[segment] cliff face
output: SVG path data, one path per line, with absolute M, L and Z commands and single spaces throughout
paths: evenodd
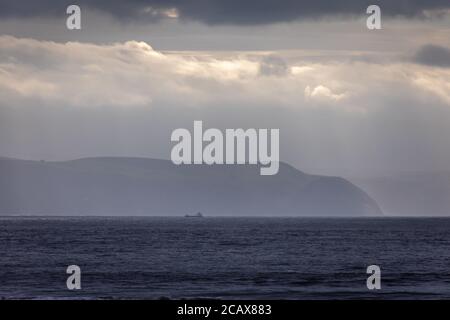
M 260 176 L 258 166 L 240 165 L 187 165 L 175 166 L 171 161 L 140 158 L 91 158 L 62 162 L 29 161 L 0 158 L 0 214 L 51 215 L 178 215 L 200 211 L 209 216 L 215 215 L 308 216 L 364 216 L 381 214 L 379 207 L 365 192 L 344 179 L 336 177 L 328 177 L 306 174 L 284 163 L 280 163 L 279 174 L 272 176 Z

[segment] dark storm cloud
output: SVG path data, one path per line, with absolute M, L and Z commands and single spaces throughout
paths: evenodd
M 85 8 L 95 9 L 112 15 L 123 20 L 136 21 L 151 21 L 165 16 L 163 10 L 176 9 L 180 18 L 203 22 L 209 24 L 238 24 L 247 25 L 294 21 L 298 19 L 358 14 L 364 14 L 368 5 L 376 3 L 382 8 L 382 14 L 386 16 L 421 16 L 425 10 L 450 9 L 450 2 L 446 0 L 405 0 L 401 1 L 383 0 L 376 1 L 368 0 L 348 0 L 340 1 L 318 0 L 194 0 L 132 0 L 128 1 L 110 0 L 81 0 L 71 1 L 49 0 L 38 1 L 0 0 L 0 16 L 7 17 L 34 17 L 59 15 L 70 4 L 77 4 Z
M 425 45 L 418 50 L 413 59 L 415 62 L 426 65 L 441 67 L 450 67 L 450 50 L 444 47 L 433 45 Z

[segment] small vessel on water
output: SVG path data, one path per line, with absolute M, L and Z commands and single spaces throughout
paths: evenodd
M 192 215 L 186 214 L 185 217 L 188 218 L 203 218 L 203 216 L 201 212 L 197 212 L 197 213 Z

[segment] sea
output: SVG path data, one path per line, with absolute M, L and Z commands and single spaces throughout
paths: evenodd
M 0 217 L 0 299 L 263 299 L 312 300 L 321 299 L 450 299 L 450 218 L 335 218 L 215 217 L 195 218 L 173 217 Z M 67 268 L 71 265 L 79 266 L 81 273 L 81 290 L 68 290 L 66 283 L 68 277 Z M 381 288 L 369 290 L 367 286 L 367 268 L 370 264 L 380 267 Z

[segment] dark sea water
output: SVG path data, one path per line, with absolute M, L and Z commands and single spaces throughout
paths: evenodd
M 60 218 L 0 217 L 0 297 L 44 299 L 53 298 L 87 299 L 134 298 L 153 299 L 168 298 L 269 299 L 349 299 L 354 298 L 373 299 L 435 299 L 450 298 L 450 218 L 344 218 L 338 219 L 316 218 Z M 366 286 L 366 267 L 373 264 L 381 266 L 382 290 L 369 291 Z M 66 267 L 73 264 L 80 266 L 82 289 L 78 291 L 69 291 L 66 286 Z

